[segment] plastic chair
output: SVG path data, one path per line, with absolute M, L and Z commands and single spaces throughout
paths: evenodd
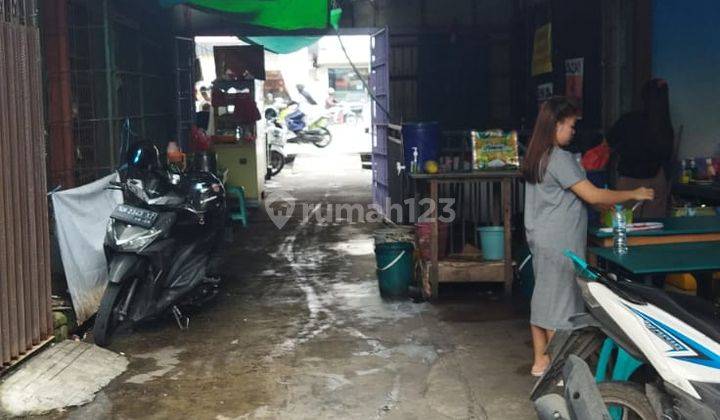
M 238 206 L 229 208 L 229 212 L 230 218 L 233 222 L 242 222 L 243 227 L 247 227 L 248 222 L 247 209 L 246 205 L 245 200 L 244 188 L 240 187 L 228 187 L 226 191 L 228 196 L 234 197 L 238 202 Z

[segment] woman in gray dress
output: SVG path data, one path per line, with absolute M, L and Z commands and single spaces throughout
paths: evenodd
M 585 204 L 606 208 L 615 204 L 633 200 L 652 200 L 654 191 L 645 187 L 629 191 L 614 191 L 597 188 L 586 179 L 586 175 L 579 162 L 579 157 L 562 149 L 571 143 L 579 110 L 568 99 L 560 97 L 548 100 L 541 107 L 522 167 L 526 181 L 525 216 L 525 225 L 528 242 L 533 258 L 535 285 L 531 303 L 531 329 L 533 341 L 534 361 L 531 372 L 534 376 L 542 376 L 550 361 L 545 349 L 555 330 L 570 327 L 569 318 L 573 315 L 584 311 L 583 301 L 576 283 L 573 265 L 563 254 L 564 250 L 569 249 L 581 256 L 585 255 L 587 230 L 587 215 Z

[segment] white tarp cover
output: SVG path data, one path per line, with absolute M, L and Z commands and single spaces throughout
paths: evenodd
M 105 289 L 107 278 L 107 269 L 103 246 L 106 229 L 110 215 L 116 206 L 122 202 L 122 192 L 105 189 L 111 181 L 117 181 L 119 176 L 115 173 L 78 188 L 56 192 L 52 194 L 55 222 L 60 251 L 69 290 L 78 322 L 82 323 L 96 312 Z

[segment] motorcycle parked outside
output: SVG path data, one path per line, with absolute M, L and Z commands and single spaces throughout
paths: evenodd
M 212 260 L 216 258 L 215 251 L 222 240 L 226 217 L 225 191 L 222 182 L 210 170 L 192 170 L 188 173 L 170 174 L 160 165 L 158 149 L 150 143 L 141 143 L 131 147 L 128 156 L 128 172 L 124 181 L 112 184 L 112 188 L 123 190 L 125 202 L 117 206 L 109 221 L 104 245 L 108 268 L 108 282 L 96 316 L 93 333 L 96 344 L 104 347 L 110 344 L 112 335 L 121 324 L 133 324 L 171 312 L 182 329 L 188 328 L 189 319 L 181 314 L 180 307 L 202 305 L 217 293 L 220 279 L 213 276 Z
M 286 141 L 285 136 L 285 131 L 280 123 L 275 119 L 266 119 L 266 130 L 268 154 L 268 174 L 270 177 L 278 175 L 284 167 L 286 159 L 285 150 Z
M 272 107 L 266 108 L 265 113 L 266 120 L 276 120 L 285 130 L 285 138 L 287 143 L 299 143 L 312 144 L 320 148 L 327 147 L 332 141 L 332 135 L 328 128 L 329 122 L 327 117 L 323 115 L 312 119 L 308 125 L 308 115 L 301 111 L 297 102 L 290 102 L 285 108 L 279 109 Z
M 557 385 L 565 361 L 573 354 L 587 361 L 600 350 L 596 375 L 598 389 L 612 419 L 669 419 L 720 420 L 720 313 L 717 306 L 701 298 L 674 293 L 636 283 L 614 273 L 606 272 L 590 265 L 573 253 L 566 251 L 566 255 L 574 262 L 579 275 L 577 279 L 588 313 L 571 319 L 574 327 L 567 330 L 558 330 L 548 346 L 551 365 L 532 390 L 531 399 L 537 403 Z M 611 380 L 605 380 L 611 370 Z
M 328 121 L 332 124 L 340 125 L 345 124 L 354 126 L 363 121 L 363 104 L 358 104 L 342 103 L 327 109 L 327 115 Z

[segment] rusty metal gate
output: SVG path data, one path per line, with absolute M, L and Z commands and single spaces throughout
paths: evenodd
M 18 360 L 49 337 L 52 333 L 50 274 L 44 131 L 41 76 L 40 71 L 41 57 L 35 0 L 0 0 L 0 372 L 6 365 Z

